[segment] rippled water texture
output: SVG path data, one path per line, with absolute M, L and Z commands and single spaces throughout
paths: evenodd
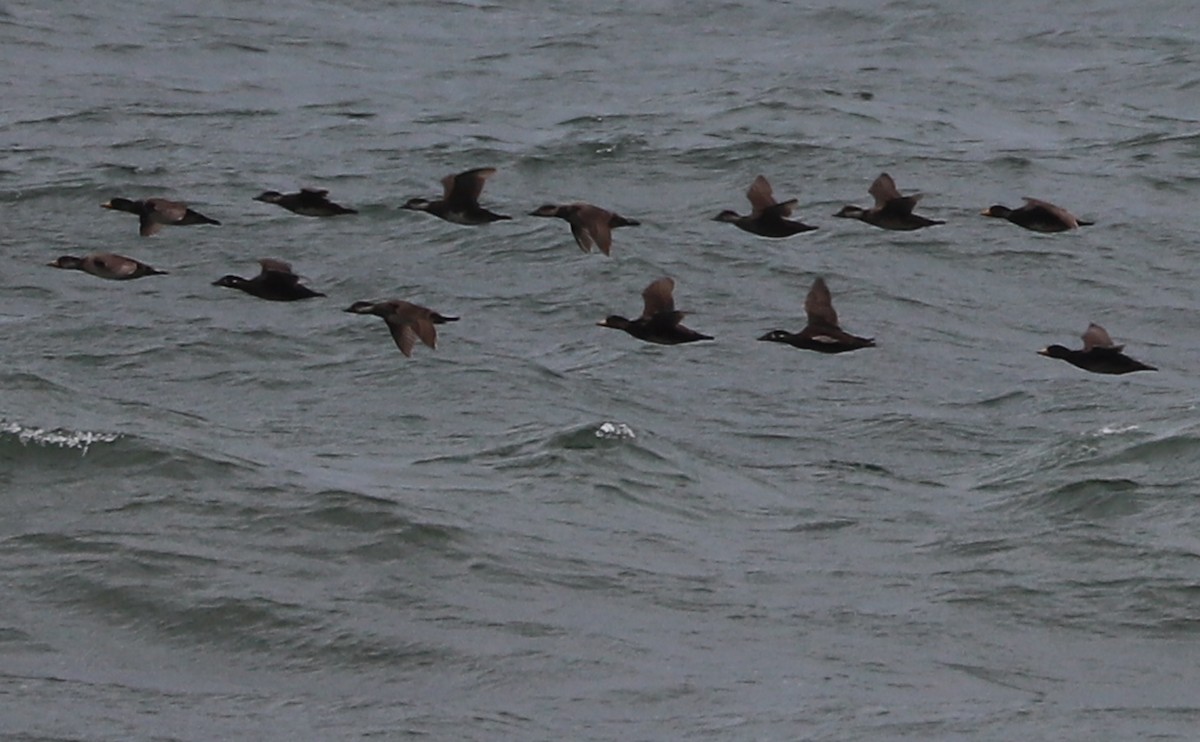
M 46 3 L 0 0 L 0 251 L 0 341 L 7 352 L 0 373 L 0 735 L 7 739 L 884 740 L 1195 740 L 1200 599 L 1197 247 L 1200 242 L 1200 16 L 1192 2 L 1015 2 L 985 8 L 964 2 L 517 2 Z M 608 314 L 638 314 L 642 287 L 662 274 L 675 277 L 677 306 L 714 342 L 661 348 L 595 325 Z M 769 329 L 802 327 L 804 292 L 825 275 L 845 329 L 876 338 L 879 347 L 831 357 L 754 340 Z M 885 170 L 944 226 L 903 234 L 830 217 Z M 444 174 L 496 166 L 481 201 L 513 221 L 469 229 L 398 207 L 412 196 L 437 196 Z M 745 188 L 761 172 L 817 231 L 771 242 L 711 220 L 723 208 L 746 212 Z M 353 300 L 401 297 L 462 318 L 404 359 L 379 318 L 342 312 Z M 540 203 L 592 201 L 643 223 L 615 232 L 612 258 L 580 252 L 563 222 L 524 216 Z M 1073 346 L 1092 321 L 1159 372 L 1099 377 L 1034 352 L 1051 342 Z M 283 258 L 328 298 L 280 305 L 210 284 L 224 274 L 252 275 L 259 257 Z M 135 217 L 97 207 L 112 196 L 180 198 L 220 222 L 138 238 Z M 1051 199 L 1097 225 L 1057 236 L 1031 233 L 978 212 L 1026 196 Z M 44 265 L 58 256 L 104 250 L 136 257 L 170 274 L 118 283 Z M 315 185 L 360 214 L 328 220 L 298 217 L 252 196 Z

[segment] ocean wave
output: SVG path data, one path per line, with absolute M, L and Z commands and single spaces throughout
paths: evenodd
M 444 656 L 438 650 L 365 631 L 346 629 L 330 624 L 330 615 L 280 597 L 258 596 L 188 596 L 174 593 L 162 584 L 134 584 L 95 575 L 73 575 L 56 581 L 56 594 L 70 596 L 68 603 L 117 625 L 152 632 L 164 640 L 184 645 L 215 647 L 240 652 L 256 652 L 289 663 L 308 664 L 317 659 L 360 669 L 370 665 L 394 667 L 409 662 L 433 662 Z
M 66 474 L 70 469 L 103 479 L 116 475 L 122 483 L 137 489 L 137 477 L 150 476 L 176 482 L 211 481 L 238 473 L 255 471 L 261 464 L 236 453 L 212 449 L 207 440 L 167 442 L 124 432 L 79 430 L 63 427 L 44 427 L 0 419 L 0 461 L 17 461 L 35 482 L 55 473 Z
M 1034 499 L 1033 504 L 1039 509 L 1052 515 L 1067 516 L 1082 516 L 1091 519 L 1100 519 L 1134 513 L 1139 509 L 1137 495 L 1143 485 L 1134 479 L 1089 477 L 1067 482 L 1050 489 Z
M 993 505 L 1062 517 L 1106 518 L 1138 513 L 1167 492 L 1193 487 L 1198 478 L 1187 463 L 1200 454 L 1200 436 L 1188 429 L 1149 433 L 1142 425 L 1130 423 L 1108 423 L 1095 428 L 1025 449 L 996 463 L 980 476 L 975 485 L 978 490 L 998 493 L 1000 499 Z
M 527 435 L 515 430 L 508 436 L 515 439 L 473 453 L 434 457 L 417 462 L 423 464 L 448 461 L 466 461 L 475 460 L 502 468 L 539 468 L 550 462 L 560 462 L 572 451 L 583 451 L 608 448 L 631 442 L 634 447 L 649 454 L 651 459 L 662 460 L 659 456 L 651 453 L 634 442 L 637 437 L 631 427 L 624 423 L 603 421 L 575 426 L 547 434 L 541 431 Z
M 43 428 L 23 425 L 19 423 L 0 419 L 0 451 L 10 442 L 17 442 L 21 447 L 36 446 L 79 450 L 85 456 L 93 445 L 112 443 L 123 437 L 120 433 L 89 431 L 80 431 L 63 428 Z

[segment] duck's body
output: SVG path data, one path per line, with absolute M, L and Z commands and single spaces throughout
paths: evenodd
M 817 227 L 788 219 L 799 200 L 793 199 L 780 203 L 775 201 L 771 186 L 764 176 L 758 175 L 747 191 L 746 195 L 751 205 L 751 214 L 743 216 L 731 210 L 723 210 L 713 219 L 717 221 L 731 223 L 743 230 L 759 236 L 771 238 L 785 238 L 800 233 L 815 230 Z
M 1000 205 L 994 205 L 980 213 L 985 216 L 1005 219 L 1017 225 L 1030 230 L 1045 233 L 1056 233 L 1094 224 L 1093 222 L 1083 221 L 1065 209 L 1049 202 L 1026 197 L 1024 205 L 1015 209 Z
M 638 226 L 640 222 L 622 217 L 614 212 L 586 203 L 575 203 L 563 205 L 546 204 L 533 211 L 529 215 L 544 217 L 558 217 L 568 222 L 573 236 L 583 253 L 589 253 L 594 245 L 605 255 L 610 255 L 612 242 L 612 229 L 627 226 Z
M 759 340 L 784 343 L 798 348 L 833 354 L 856 350 L 861 348 L 874 347 L 874 339 L 856 336 L 843 331 L 840 327 L 837 314 L 832 305 L 831 294 L 823 278 L 819 277 L 814 281 L 805 301 L 807 324 L 800 332 L 794 333 L 781 330 L 773 330 L 758 338 Z
M 1156 371 L 1157 369 L 1127 356 L 1122 352 L 1124 347 L 1113 342 L 1105 329 L 1092 322 L 1083 335 L 1084 347 L 1080 350 L 1073 350 L 1057 344 L 1049 346 L 1038 351 L 1040 355 L 1063 360 L 1077 367 L 1094 373 L 1119 375 L 1139 371 Z
M 872 183 L 869 192 L 875 199 L 874 207 L 867 209 L 847 204 L 834 217 L 857 219 L 880 228 L 897 231 L 910 231 L 946 223 L 943 221 L 930 219 L 913 213 L 913 209 L 922 197 L 922 194 L 902 195 L 890 175 L 883 173 Z
M 599 323 L 599 326 L 622 330 L 636 338 L 647 342 L 666 345 L 672 345 L 714 339 L 679 324 L 686 313 L 675 311 L 673 297 L 674 280 L 665 276 L 656 280 L 647 286 L 642 293 L 644 304 L 644 310 L 641 316 L 632 320 L 616 315 L 611 315 Z
M 381 302 L 357 301 L 344 311 L 360 314 L 372 314 L 384 319 L 397 346 L 406 357 L 410 357 L 418 339 L 431 349 L 436 349 L 437 334 L 435 325 L 457 321 L 458 317 L 445 316 L 425 307 L 405 301 L 392 299 Z
M 140 261 L 113 253 L 94 253 L 82 257 L 62 256 L 47 265 L 57 268 L 79 270 L 104 279 L 113 280 L 129 280 L 154 275 L 166 275 L 165 271 L 158 270 Z
M 100 206 L 106 208 L 136 214 L 139 218 L 139 234 L 144 237 L 154 235 L 164 226 L 181 226 L 201 224 L 220 225 L 219 221 L 212 219 L 189 208 L 183 203 L 160 198 L 152 198 L 141 200 L 133 200 L 122 198 L 114 198 Z
M 300 215 L 314 217 L 330 217 L 358 213 L 355 209 L 347 208 L 330 201 L 327 197 L 329 191 L 322 189 L 302 188 L 298 193 L 282 194 L 276 191 L 265 191 L 253 199 L 257 201 L 274 204 Z
M 454 175 L 445 176 L 441 181 L 444 190 L 442 199 L 432 200 L 421 198 L 412 198 L 403 205 L 405 209 L 422 211 L 457 224 L 474 226 L 501 220 L 507 220 L 511 217 L 494 213 L 480 206 L 478 200 L 487 179 L 496 173 L 496 168 L 478 168 Z
M 326 296 L 324 294 L 313 290 L 299 283 L 300 277 L 294 273 L 288 263 L 273 259 L 260 259 L 261 270 L 258 275 L 248 279 L 233 275 L 226 275 L 214 282 L 213 285 L 238 289 L 253 296 L 270 301 L 293 301 Z

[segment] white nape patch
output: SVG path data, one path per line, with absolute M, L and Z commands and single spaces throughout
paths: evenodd
M 604 422 L 595 430 L 595 437 L 603 439 L 632 439 L 636 437 L 634 431 L 627 425 L 623 423 Z
M 17 423 L 0 420 L 0 434 L 14 435 L 22 445 L 34 444 L 44 446 L 56 446 L 60 448 L 71 448 L 81 450 L 82 454 L 86 454 L 90 446 L 96 443 L 110 443 L 122 437 L 117 433 L 106 433 L 86 431 L 76 431 L 61 429 L 46 429 L 23 426 Z

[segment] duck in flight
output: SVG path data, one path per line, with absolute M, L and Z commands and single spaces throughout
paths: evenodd
M 113 280 L 129 280 L 154 275 L 166 275 L 165 271 L 158 270 L 140 261 L 113 253 L 101 252 L 80 257 L 65 255 L 48 264 L 49 266 L 64 269 L 79 270 L 104 279 Z
M 294 273 L 289 263 L 275 259 L 266 258 L 258 260 L 261 267 L 260 273 L 252 278 L 248 279 L 233 275 L 226 275 L 215 281 L 212 285 L 237 289 L 256 297 L 272 301 L 293 301 L 326 296 L 324 294 L 313 290 L 299 283 L 300 277 Z
M 1045 233 L 1053 233 L 1066 231 L 1080 227 L 1093 225 L 1094 222 L 1080 220 L 1066 209 L 1045 201 L 1026 197 L 1023 206 L 1013 209 L 999 204 L 993 205 L 980 213 L 985 216 L 1004 219 L 1029 230 Z
M 843 331 L 840 326 L 837 314 L 832 305 L 831 294 L 824 279 L 818 276 L 814 281 L 805 300 L 805 310 L 807 317 L 807 325 L 799 332 L 794 333 L 781 330 L 773 330 L 758 338 L 758 340 L 784 343 L 798 348 L 833 354 L 875 346 L 874 339 L 856 336 Z
M 405 301 L 393 299 L 380 302 L 357 301 L 344 311 L 352 313 L 376 315 L 384 319 L 396 345 L 406 357 L 411 357 L 415 344 L 419 340 L 431 349 L 436 349 L 437 336 L 436 325 L 456 321 L 460 318 L 442 315 L 428 308 Z
M 667 276 L 651 282 L 643 291 L 644 310 L 641 316 L 632 320 L 616 315 L 611 315 L 597 325 L 604 327 L 622 330 L 636 338 L 647 342 L 666 345 L 672 345 L 714 339 L 711 337 L 694 331 L 682 325 L 681 321 L 686 313 L 675 310 L 673 295 L 675 281 Z
M 212 219 L 189 208 L 184 203 L 160 198 L 150 198 L 142 200 L 132 200 L 118 197 L 100 205 L 105 208 L 136 214 L 139 218 L 139 234 L 144 237 L 154 235 L 164 226 L 180 226 L 202 224 L 220 225 L 219 221 Z
M 590 253 L 594 245 L 606 256 L 610 255 L 612 242 L 612 230 L 619 227 L 630 226 L 638 226 L 640 222 L 622 217 L 614 212 L 586 203 L 579 202 L 566 205 L 546 204 L 531 212 L 532 216 L 561 218 L 568 222 L 573 236 L 583 253 Z
M 891 176 L 883 172 L 870 186 L 869 193 L 875 200 L 874 206 L 869 209 L 851 205 L 844 206 L 834 217 L 857 219 L 884 229 L 900 231 L 910 231 L 946 223 L 943 221 L 930 219 L 913 213 L 913 209 L 922 197 L 922 194 L 902 195 Z
M 747 232 L 760 236 L 771 238 L 784 238 L 800 233 L 815 230 L 817 227 L 788 219 L 799 200 L 792 199 L 778 204 L 773 196 L 771 185 L 764 176 L 758 175 L 745 193 L 751 205 L 751 214 L 743 216 L 732 210 L 723 210 L 714 217 L 715 221 L 731 223 Z
M 1051 345 L 1038 351 L 1040 355 L 1065 361 L 1077 367 L 1094 373 L 1105 374 L 1124 374 L 1139 371 L 1156 371 L 1157 369 L 1123 354 L 1124 346 L 1115 344 L 1105 329 L 1097 324 L 1091 322 L 1082 336 L 1083 348 L 1079 350 L 1073 350 L 1057 344 Z
M 496 169 L 488 167 L 470 170 L 456 175 L 448 175 L 442 179 L 443 197 L 437 200 L 431 200 L 424 198 L 411 198 L 402 207 L 406 209 L 425 212 L 457 224 L 466 225 L 481 225 L 500 220 L 507 220 L 511 217 L 494 213 L 480 206 L 478 200 L 487 179 L 496 174 Z
M 307 188 L 302 188 L 298 193 L 283 194 L 276 191 L 264 191 L 253 200 L 277 205 L 298 215 L 314 217 L 330 217 L 358 213 L 355 209 L 347 208 L 328 200 L 328 190 Z

